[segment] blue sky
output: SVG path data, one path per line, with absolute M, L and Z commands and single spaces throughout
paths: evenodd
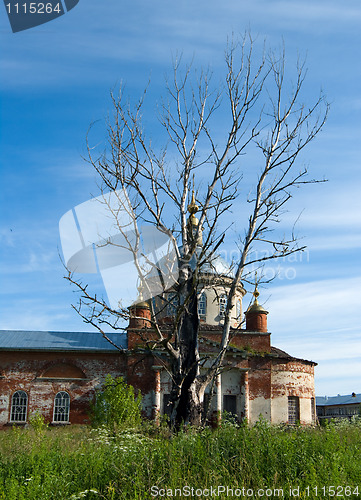
M 123 81 L 130 96 L 138 97 L 150 78 L 148 127 L 156 129 L 151 111 L 163 92 L 164 75 L 171 70 L 172 56 L 181 51 L 185 61 L 211 68 L 215 79 L 221 79 L 226 36 L 250 29 L 253 35 L 277 48 L 285 42 L 288 67 L 294 67 L 297 55 L 306 56 L 308 70 L 304 100 L 315 98 L 322 87 L 331 105 L 330 116 L 322 133 L 303 154 L 302 159 L 314 177 L 327 177 L 329 182 L 297 191 L 285 217 L 285 224 L 289 224 L 302 213 L 297 229 L 308 249 L 306 253 L 279 263 L 279 276 L 260 293 L 268 310 L 272 344 L 300 357 L 316 361 L 316 391 L 319 396 L 361 392 L 361 265 L 361 197 L 360 193 L 361 123 L 361 30 L 361 5 L 359 1 L 252 1 L 238 0 L 189 2 L 145 1 L 132 2 L 81 0 L 74 9 L 60 18 L 39 27 L 13 34 L 3 7 L 0 17 L 1 67 L 1 104 L 0 293 L 0 329 L 85 330 L 85 326 L 70 306 L 76 297 L 66 281 L 58 253 L 60 248 L 58 221 L 65 212 L 97 193 L 94 174 L 84 161 L 86 132 L 91 122 L 96 121 L 100 131 L 110 108 L 109 91 Z M 230 215 L 240 230 L 242 225 L 236 210 Z

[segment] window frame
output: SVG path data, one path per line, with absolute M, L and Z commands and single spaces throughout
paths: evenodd
M 292 425 L 296 425 L 300 420 L 300 400 L 299 396 L 288 396 L 288 424 Z M 294 409 L 294 415 L 291 414 L 291 410 L 293 411 Z
M 29 402 L 28 394 L 23 390 L 18 390 L 13 393 L 13 394 L 11 398 L 10 417 L 10 422 L 15 423 L 26 423 L 27 421 L 28 407 L 28 400 Z M 14 418 L 15 414 L 14 408 L 17 407 L 15 406 L 25 408 L 25 411 L 22 410 L 21 413 L 23 414 L 23 418 L 21 419 L 16 419 Z M 20 398 L 24 399 L 25 399 L 25 404 L 24 403 L 20 404 L 19 403 L 15 404 L 14 401 L 15 396 L 19 394 L 21 394 Z M 16 412 L 17 416 L 20 412 Z M 25 394 L 25 398 L 24 397 Z M 20 400 L 21 403 L 21 399 Z
M 222 293 L 219 297 L 219 316 L 224 319 L 226 310 L 228 298 L 226 293 Z
M 202 292 L 198 300 L 198 312 L 199 318 L 204 320 L 206 319 L 207 303 L 207 297 L 205 293 L 206 292 Z M 201 313 L 201 309 L 205 311 Z
M 70 396 L 68 392 L 66 391 L 58 391 L 55 396 L 54 398 L 53 409 L 53 423 L 56 424 L 65 424 L 69 423 L 70 419 Z M 60 394 L 62 398 L 61 400 L 62 404 L 63 405 L 57 404 L 57 399 Z M 64 413 L 60 412 L 59 414 L 59 408 L 65 408 L 65 412 Z M 66 415 L 67 419 L 62 418 L 62 419 L 55 418 L 60 416 L 58 415 L 62 416 Z M 64 399 L 65 395 L 67 396 L 66 401 L 67 399 L 67 404 L 64 405 Z

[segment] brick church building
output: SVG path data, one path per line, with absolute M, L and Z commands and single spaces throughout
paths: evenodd
M 131 319 L 127 334 L 108 334 L 111 344 L 98 333 L 28 331 L 0 331 L 0 426 L 27 423 L 30 415 L 37 412 L 45 416 L 46 421 L 53 424 L 88 423 L 88 409 L 97 389 L 101 387 L 106 375 L 125 377 L 126 381 L 142 392 L 144 414 L 150 418 L 157 418 L 159 414 L 167 413 L 167 402 L 171 388 L 171 382 L 168 372 L 164 367 L 167 361 L 164 353 L 142 349 L 139 335 L 144 332 L 149 312 L 146 303 L 139 303 L 136 310 L 136 319 Z M 218 375 L 213 393 L 206 393 L 205 400 L 211 405 L 211 414 L 227 411 L 240 421 L 245 418 L 252 423 L 262 417 L 274 423 L 293 423 L 312 424 L 315 420 L 314 362 L 296 358 L 271 345 L 270 340 L 271 335 L 267 328 L 267 313 L 256 299 L 246 313 L 246 329 L 234 328 L 222 373 Z M 217 351 L 221 333 L 218 321 L 222 316 L 222 297 L 220 296 L 216 318 L 214 305 L 206 295 L 199 302 L 199 312 L 201 319 L 199 350 L 201 355 L 211 355 Z M 213 321 L 208 317 L 213 314 Z M 208 310 L 207 301 L 211 306 Z
M 127 382 L 142 393 L 144 416 L 155 419 L 169 411 L 167 405 L 171 388 L 171 381 L 167 367 L 168 361 L 166 353 L 156 348 L 151 351 L 146 349 L 141 339 L 152 334 L 150 327 L 150 307 L 148 302 L 141 301 L 132 309 L 129 325 L 126 334 L 113 333 L 107 335 L 110 342 L 99 333 L 26 331 L 0 331 L 0 427 L 15 424 L 26 424 L 32 414 L 37 412 L 43 415 L 48 423 L 55 425 L 87 423 L 89 404 L 94 398 L 96 390 L 100 389 L 108 373 L 114 377 L 123 376 Z M 314 381 L 314 368 L 316 363 L 294 357 L 271 345 L 271 336 L 267 326 L 267 312 L 258 302 L 258 291 L 254 293 L 254 301 L 245 313 L 245 328 L 243 328 L 242 300 L 246 292 L 240 284 L 236 290 L 232 311 L 232 331 L 222 371 L 217 377 L 212 391 L 208 388 L 204 394 L 211 419 L 226 411 L 239 421 L 246 419 L 253 424 L 261 417 L 273 423 L 292 423 L 311 424 L 316 420 Z M 232 282 L 232 273 L 226 262 L 218 256 L 202 268 L 199 283 L 198 315 L 200 320 L 199 343 L 199 355 L 210 358 L 218 352 L 227 300 L 227 294 Z M 165 329 L 172 320 L 172 297 L 169 291 L 168 306 L 163 312 L 162 323 Z M 191 213 L 190 224 L 197 224 L 193 209 Z

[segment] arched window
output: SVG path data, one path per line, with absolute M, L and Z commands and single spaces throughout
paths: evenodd
M 54 407 L 53 422 L 68 422 L 69 420 L 70 401 L 70 397 L 68 393 L 64 391 L 61 391 L 56 394 L 54 401 Z
M 15 392 L 12 397 L 11 408 L 11 413 L 10 420 L 13 422 L 26 422 L 27 412 L 28 397 L 26 392 L 20 390 Z
M 198 312 L 200 319 L 206 319 L 206 295 L 203 291 L 200 297 L 199 296 L 198 305 Z
M 222 294 L 219 298 L 219 316 L 223 318 L 225 315 L 226 308 L 227 304 L 227 296 L 226 294 Z

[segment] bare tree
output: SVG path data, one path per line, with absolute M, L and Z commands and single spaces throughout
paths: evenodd
M 306 168 L 299 169 L 297 160 L 301 152 L 315 137 L 325 123 L 328 107 L 322 92 L 311 105 L 303 105 L 301 94 L 306 73 L 303 63 L 297 63 L 293 85 L 286 79 L 284 50 L 277 54 L 264 50 L 261 57 L 254 55 L 254 43 L 248 33 L 242 40 L 228 43 L 225 54 L 226 69 L 224 83 L 214 89 L 210 73 L 202 70 L 199 74 L 190 67 L 184 69 L 179 60 L 174 63 L 172 79 L 167 82 L 167 94 L 159 109 L 160 122 L 166 134 L 166 147 L 155 149 L 142 125 L 142 113 L 146 92 L 135 106 L 131 107 L 121 94 L 111 96 L 115 115 L 109 120 L 108 135 L 110 149 L 97 158 L 88 146 L 90 162 L 100 176 L 102 189 L 112 191 L 122 188 L 128 193 L 135 220 L 150 223 L 175 242 L 180 275 L 171 290 L 177 299 L 173 323 L 165 330 L 162 325 L 159 304 L 169 305 L 169 294 L 163 293 L 157 307 L 152 301 L 152 342 L 169 354 L 172 381 L 171 404 L 173 425 L 183 421 L 198 425 L 201 421 L 204 392 L 221 370 L 231 333 L 231 317 L 235 293 L 242 280 L 250 279 L 250 269 L 268 260 L 280 258 L 303 250 L 293 233 L 280 237 L 275 230 L 294 189 L 308 183 L 319 182 L 308 178 Z M 239 260 L 233 263 L 234 274 L 229 280 L 229 290 L 219 351 L 201 372 L 204 362 L 198 351 L 199 321 L 197 305 L 200 277 L 204 265 L 209 265 L 224 241 L 225 232 L 217 229 L 239 197 L 243 174 L 248 169 L 255 172 L 257 180 L 247 200 L 249 208 L 248 224 L 239 240 Z M 121 320 L 128 318 L 128 309 L 113 309 L 103 300 L 91 294 L 70 272 L 67 278 L 81 290 L 82 298 L 76 309 L 82 317 L 105 335 L 105 327 L 122 328 Z M 260 247 L 269 250 L 261 256 L 256 252 Z M 223 124 L 217 122 L 219 115 Z

